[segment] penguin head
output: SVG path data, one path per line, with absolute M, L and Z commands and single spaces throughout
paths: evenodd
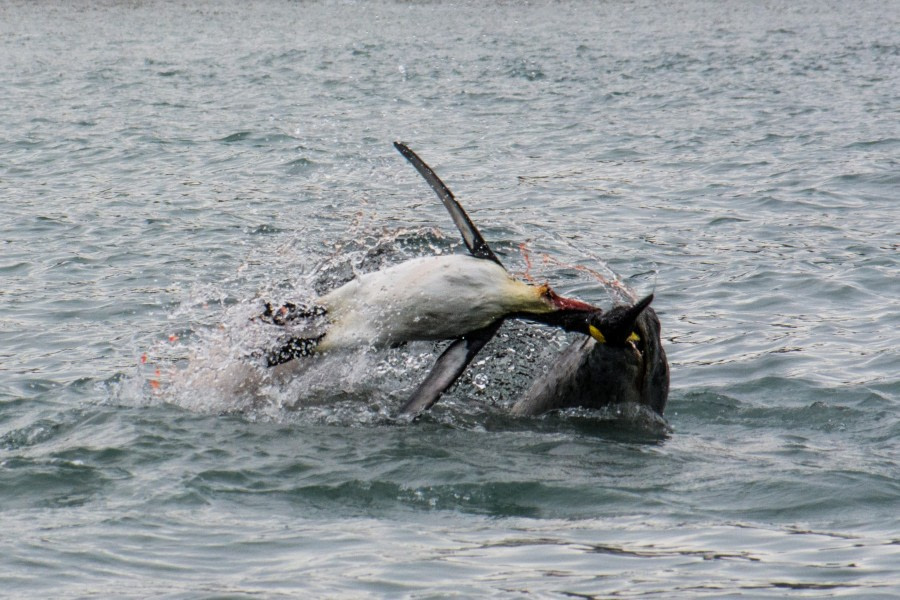
M 617 306 L 605 312 L 598 311 L 592 312 L 588 318 L 588 332 L 597 342 L 615 346 L 625 346 L 629 341 L 639 342 L 640 338 L 635 332 L 635 327 L 637 320 L 645 308 L 649 306 L 653 299 L 653 293 L 630 306 Z

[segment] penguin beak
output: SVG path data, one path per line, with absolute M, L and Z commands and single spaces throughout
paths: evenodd
M 640 338 L 635 332 L 636 321 L 644 310 L 651 304 L 654 296 L 650 294 L 632 306 L 618 306 L 605 313 L 594 313 L 591 317 L 588 329 L 591 336 L 600 343 L 621 346 L 629 342 L 639 342 Z
M 575 299 L 563 297 L 559 295 L 548 286 L 550 285 L 545 285 L 541 287 L 542 296 L 547 299 L 554 310 L 569 312 L 596 312 L 597 308 L 587 303 Z

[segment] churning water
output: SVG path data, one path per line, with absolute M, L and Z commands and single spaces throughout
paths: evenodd
M 440 2 L 11 2 L 0 6 L 0 593 L 13 597 L 609 597 L 897 596 L 900 592 L 900 8 L 896 2 L 552 2 L 483 4 Z M 531 325 L 507 326 L 436 409 L 419 423 L 397 423 L 392 415 L 428 370 L 440 344 L 323 358 L 304 372 L 242 387 L 243 378 L 260 377 L 243 360 L 258 334 L 248 322 L 263 300 L 299 300 L 334 282 L 411 256 L 460 251 L 457 233 L 429 189 L 390 145 L 397 139 L 407 141 L 447 182 L 512 270 L 550 281 L 559 291 L 605 306 L 610 296 L 596 274 L 617 274 L 640 293 L 654 291 L 673 373 L 666 432 L 626 417 L 582 412 L 515 420 L 505 411 L 566 343 L 564 335 Z

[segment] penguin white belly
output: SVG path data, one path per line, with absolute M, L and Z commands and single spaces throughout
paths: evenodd
M 331 324 L 319 346 L 320 350 L 362 345 L 387 345 L 406 341 L 450 339 L 486 326 L 507 314 L 518 311 L 545 312 L 551 310 L 540 296 L 539 290 L 513 278 L 496 262 L 463 255 L 449 255 L 414 259 L 386 269 L 363 275 L 320 298 L 317 303 L 326 308 Z

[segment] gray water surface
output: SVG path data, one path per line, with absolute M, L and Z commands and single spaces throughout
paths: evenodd
M 0 596 L 33 597 L 894 597 L 900 594 L 900 207 L 900 6 L 895 2 L 552 2 L 481 4 L 425 2 L 79 2 L 58 4 L 12 1 L 0 9 Z M 673 373 L 666 432 L 621 415 L 580 412 L 514 420 L 505 411 L 566 343 L 566 336 L 531 325 L 505 326 L 453 391 L 421 423 L 399 424 L 391 416 L 427 371 L 439 344 L 326 358 L 293 377 L 263 381 L 251 395 L 235 391 L 256 336 L 247 322 L 263 300 L 308 298 L 320 287 L 407 257 L 461 250 L 452 224 L 423 181 L 390 146 L 395 139 L 408 142 L 447 181 L 509 268 L 590 302 L 609 305 L 606 280 L 617 274 L 639 293 L 654 292 Z

